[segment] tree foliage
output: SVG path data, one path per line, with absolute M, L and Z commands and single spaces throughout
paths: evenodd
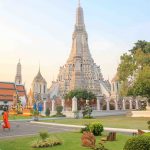
M 120 94 L 123 96 L 132 95 L 136 96 L 138 95 L 143 96 L 150 97 L 150 42 L 142 41 L 138 41 L 132 49 L 127 53 L 123 54 L 120 58 L 121 62 L 118 67 L 118 72 L 119 78 L 121 82 L 121 87 Z
M 88 92 L 87 90 L 77 89 L 76 90 L 72 90 L 68 93 L 65 95 L 65 99 L 71 99 L 75 96 L 78 100 L 80 99 L 87 100 L 88 99 L 89 100 L 96 99 L 96 95 L 91 92 L 92 91 Z

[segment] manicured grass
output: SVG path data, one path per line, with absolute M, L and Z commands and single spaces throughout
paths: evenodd
M 89 148 L 82 147 L 81 144 L 81 138 L 82 134 L 81 133 L 69 132 L 70 133 L 65 133 L 53 134 L 60 138 L 63 142 L 63 144 L 58 146 L 47 148 L 40 148 L 37 150 L 86 150 L 86 149 L 88 150 Z M 0 149 L 5 150 L 36 150 L 35 148 L 31 148 L 32 141 L 36 139 L 38 137 L 36 136 L 32 137 L 30 137 L 16 138 L 4 140 L 0 140 Z M 109 148 L 109 150 L 122 150 L 125 143 L 127 139 L 131 137 L 132 136 L 118 134 L 117 137 L 117 141 L 111 142 L 106 142 L 104 145 L 107 147 L 105 148 Z M 97 137 L 97 143 L 99 142 L 101 137 Z
M 31 116 L 27 116 L 15 115 L 9 115 L 9 120 L 13 120 L 22 119 L 31 119 L 33 117 Z M 0 120 L 2 120 L 2 114 L 0 117 Z
M 32 119 L 33 117 L 34 116 L 29 116 L 15 115 L 9 115 L 9 120 L 13 120 L 26 119 Z M 50 118 L 52 117 L 40 116 L 38 117 L 41 118 Z M 2 120 L 2 115 L 0 115 L 0 120 Z
M 46 120 L 43 122 L 50 122 L 54 123 L 69 124 L 80 125 L 84 125 L 88 123 L 96 121 L 100 121 L 103 125 L 105 127 L 121 128 L 132 129 L 143 129 L 147 130 L 148 128 L 147 121 L 150 120 L 150 118 L 134 118 L 123 116 L 108 116 L 106 117 L 101 117 L 94 119 L 63 119 L 57 120 L 59 119 L 55 120 Z

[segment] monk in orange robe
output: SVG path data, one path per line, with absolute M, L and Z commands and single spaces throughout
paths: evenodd
M 2 124 L 3 129 L 8 128 L 10 131 L 10 124 L 8 120 L 8 114 L 7 110 L 4 110 L 3 115 L 3 126 Z

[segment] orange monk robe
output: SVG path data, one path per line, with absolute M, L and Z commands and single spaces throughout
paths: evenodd
M 10 124 L 8 120 L 8 112 L 4 112 L 3 117 L 3 121 L 4 123 L 3 128 L 10 128 Z

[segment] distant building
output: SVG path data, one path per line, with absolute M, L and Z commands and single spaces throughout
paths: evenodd
M 39 70 L 39 71 L 37 75 L 35 77 L 32 83 L 32 88 L 33 96 L 35 101 L 42 101 L 47 100 L 47 82 L 46 81 L 41 74 L 40 69 Z
M 0 82 L 0 108 L 1 110 L 4 105 L 10 106 L 12 105 L 16 105 L 17 101 L 17 100 L 21 100 L 23 104 L 24 102 L 24 105 L 27 101 L 27 97 L 26 92 L 24 85 L 18 84 L 20 85 L 18 85 L 13 82 Z
M 121 86 L 119 79 L 118 73 L 116 73 L 116 74 L 112 80 L 111 83 L 111 98 L 117 100 L 119 100 L 120 90 L 120 84 Z
M 32 107 L 34 103 L 34 97 L 33 92 L 30 88 L 30 90 L 28 94 L 28 101 L 27 106 L 28 106 Z
M 17 84 L 22 84 L 22 79 L 21 70 L 21 66 L 20 59 L 17 65 L 17 70 L 16 70 L 15 83 Z

